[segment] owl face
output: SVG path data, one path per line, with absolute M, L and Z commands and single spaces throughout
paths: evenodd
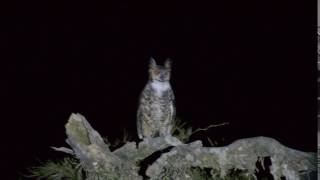
M 171 64 L 170 60 L 166 60 L 164 64 L 164 66 L 158 65 L 157 65 L 155 60 L 152 58 L 151 57 L 149 68 L 149 74 L 150 78 L 152 81 L 167 82 L 170 80 L 171 70 Z

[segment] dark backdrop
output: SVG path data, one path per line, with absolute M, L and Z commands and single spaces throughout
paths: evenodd
M 1 119 L 2 149 L 6 167 L 3 171 L 15 176 L 19 172 L 25 172 L 25 168 L 37 164 L 36 158 L 42 160 L 61 157 L 61 153 L 52 151 L 48 146 L 66 146 L 65 140 L 64 125 L 72 112 L 82 113 L 102 135 L 112 138 L 121 137 L 125 128 L 136 140 L 136 113 L 138 97 L 148 78 L 147 73 L 148 62 L 151 55 L 161 64 L 168 57 L 173 60 L 172 84 L 176 97 L 177 115 L 195 128 L 204 127 L 213 123 L 230 122 L 228 126 L 212 129 L 207 132 L 197 134 L 192 138 L 205 140 L 207 136 L 217 140 L 221 145 L 225 145 L 237 139 L 256 136 L 267 136 L 275 138 L 287 146 L 306 151 L 316 151 L 316 24 L 316 4 L 311 1 L 238 1 L 234 2 L 218 1 L 209 3 L 167 2 L 108 1 L 102 2 L 86 1 L 63 2 L 35 1 L 13 2 L 2 18 L 4 27 L 1 31 L 1 39 L 0 43 L 2 52 L 1 65 Z

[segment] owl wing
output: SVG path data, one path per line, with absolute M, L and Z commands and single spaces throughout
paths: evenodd
M 138 137 L 141 139 L 145 138 L 144 137 L 144 131 L 142 125 L 143 122 L 141 121 L 144 121 L 143 106 L 142 104 L 147 105 L 149 104 L 148 100 L 150 96 L 150 87 L 147 85 L 143 90 L 141 94 L 140 93 L 139 102 L 137 113 L 137 129 Z
M 175 97 L 173 91 L 171 90 L 169 95 L 170 97 L 171 104 L 170 107 L 171 117 L 171 121 L 172 125 L 174 124 L 176 115 L 175 101 Z
M 141 115 L 141 110 L 140 105 L 137 111 L 137 132 L 139 139 L 143 139 L 143 137 L 142 130 L 143 132 L 141 122 L 142 121 L 141 117 L 142 113 Z

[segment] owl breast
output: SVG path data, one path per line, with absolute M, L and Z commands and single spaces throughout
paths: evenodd
M 169 107 L 170 100 L 168 96 L 168 92 L 170 89 L 170 84 L 167 82 L 160 82 L 156 81 L 151 83 L 151 86 L 155 93 L 154 98 L 155 98 L 153 102 L 152 100 L 151 106 L 155 120 L 159 120 L 163 119 L 167 115 L 165 112 Z
M 138 112 L 138 122 L 139 124 L 138 131 L 140 139 L 143 137 L 150 137 L 163 136 L 170 135 L 172 121 L 174 118 L 174 113 L 173 94 L 172 90 L 168 82 L 150 82 L 146 87 L 143 92 L 141 97 L 140 104 Z

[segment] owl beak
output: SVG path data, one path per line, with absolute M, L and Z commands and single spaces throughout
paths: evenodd
M 160 77 L 161 80 L 164 81 L 165 81 L 165 75 L 161 74 Z

